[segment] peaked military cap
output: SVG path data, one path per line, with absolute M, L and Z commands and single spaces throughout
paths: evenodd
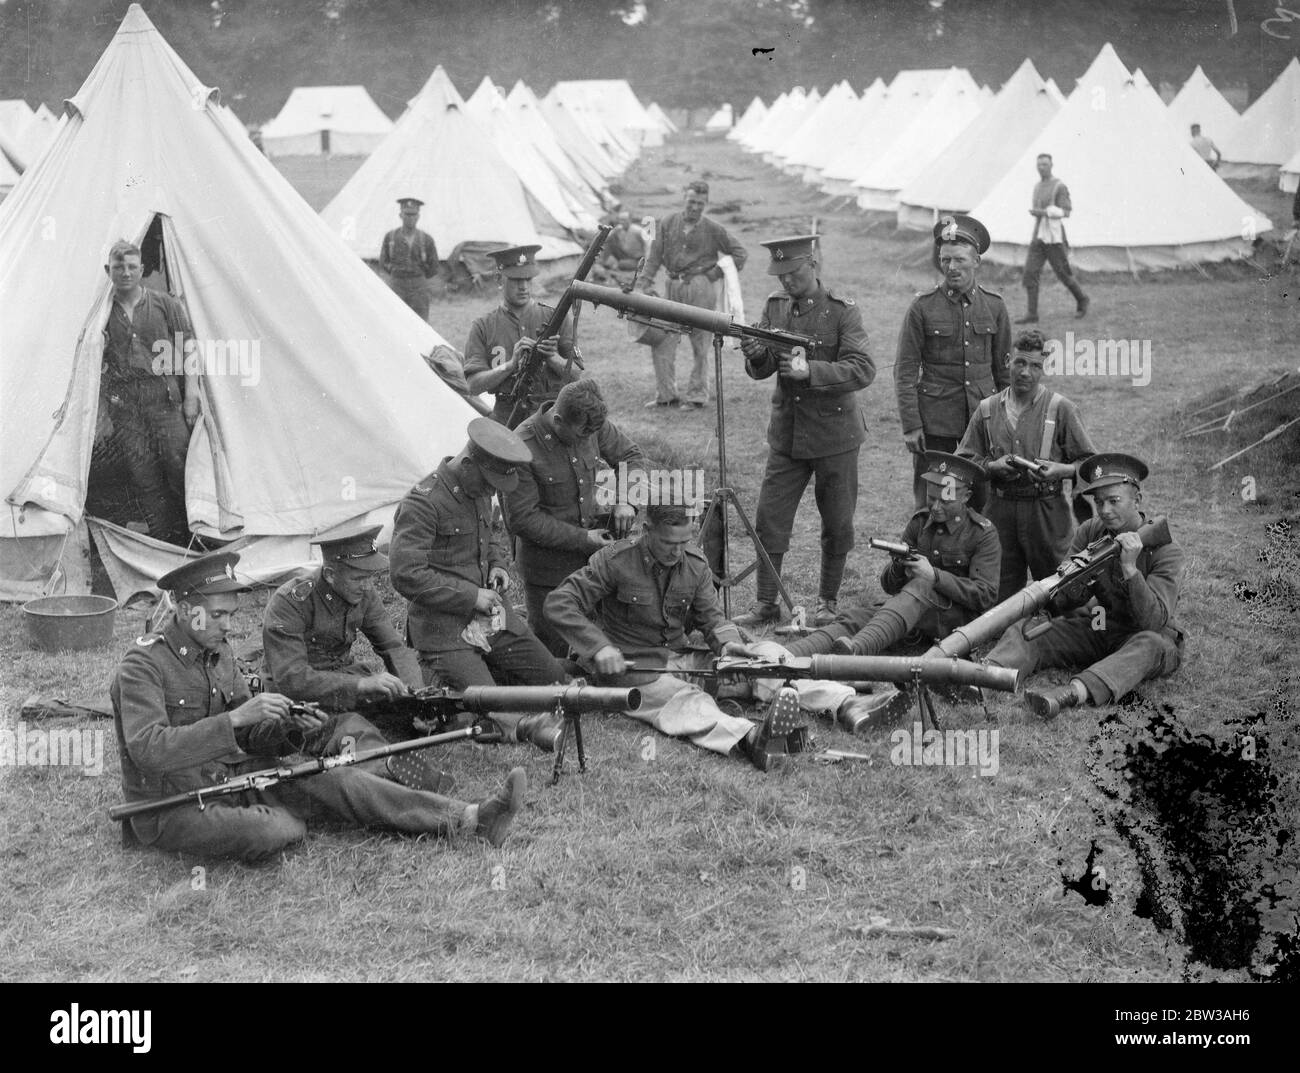
M 535 262 L 535 254 L 541 250 L 541 245 L 510 246 L 489 253 L 503 276 L 512 279 L 536 277 L 540 270 Z
M 1141 482 L 1149 475 L 1148 467 L 1140 460 L 1132 456 L 1120 453 L 1097 453 L 1079 463 L 1078 470 L 1082 483 L 1079 489 L 1080 493 L 1091 494 L 1103 488 L 1122 483 L 1128 483 L 1140 490 Z
M 235 552 L 216 551 L 191 559 L 160 577 L 156 583 L 160 590 L 170 591 L 179 600 L 191 595 L 209 595 L 244 591 L 248 586 L 237 579 L 234 568 L 240 557 Z
M 770 275 L 783 275 L 795 271 L 810 260 L 816 254 L 818 239 L 817 235 L 784 238 L 760 243 L 764 247 L 768 249 L 771 259 L 766 272 Z
M 964 243 L 972 246 L 981 254 L 987 251 L 990 244 L 990 235 L 983 224 L 972 216 L 947 214 L 941 217 L 934 227 L 932 232 L 935 244 L 950 243 Z
M 327 564 L 340 562 L 359 570 L 372 571 L 386 570 L 389 565 L 388 557 L 379 552 L 376 542 L 382 526 L 367 526 L 361 521 L 354 520 L 316 535 L 310 542 L 321 547 L 322 557 Z
M 943 485 L 948 477 L 952 477 L 960 481 L 969 488 L 976 488 L 985 479 L 985 472 L 981 466 L 970 459 L 939 451 L 925 451 L 927 470 L 921 477 L 929 483 Z
M 710 191 L 708 182 L 701 180 L 696 180 L 687 184 L 685 190 L 689 193 L 695 193 L 707 197 Z
M 404 197 L 397 200 L 400 207 L 404 210 L 413 208 L 417 209 L 423 206 L 424 202 L 420 199 L 412 197 Z
M 468 424 L 469 456 L 478 466 L 486 480 L 495 488 L 503 492 L 513 491 L 518 485 L 517 468 L 531 462 L 531 451 L 518 435 L 497 422 L 485 417 L 477 417 Z

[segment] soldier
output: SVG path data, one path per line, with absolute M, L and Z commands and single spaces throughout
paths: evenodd
M 711 310 L 716 308 L 718 299 L 717 285 L 723 278 L 723 270 L 718 265 L 719 256 L 730 254 L 739 272 L 747 259 L 747 250 L 719 224 L 703 215 L 709 198 L 709 184 L 703 181 L 693 181 L 686 188 L 684 209 L 661 220 L 636 289 L 647 292 L 662 264 L 667 274 L 667 299 Z M 679 397 L 675 372 L 675 358 L 679 332 L 670 332 L 651 348 L 656 380 L 656 398 L 645 404 L 646 409 L 684 405 L 688 408 L 703 408 L 709 400 L 708 367 L 711 335 L 703 330 L 693 330 L 690 334 L 693 353 L 693 366 L 684 401 Z
M 1029 329 L 1018 334 L 1009 367 L 1011 385 L 996 395 L 983 399 L 972 417 L 957 453 L 981 464 L 991 480 L 991 493 L 985 512 L 998 531 L 1002 556 L 998 603 L 1024 588 L 1027 568 L 1033 580 L 1051 576 L 1064 558 L 1075 523 L 1061 482 L 1074 478 L 1076 463 L 1096 452 L 1073 402 L 1041 385 L 1045 344 L 1041 332 Z M 1025 472 L 1010 463 L 1012 455 L 1038 462 L 1042 472 Z
M 530 626 L 552 654 L 563 659 L 568 646 L 546 621 L 542 608 L 547 595 L 570 574 L 583 566 L 598 548 L 629 535 L 636 512 L 623 498 L 626 489 L 610 488 L 608 478 L 621 464 L 634 468 L 648 465 L 642 450 L 607 419 L 607 408 L 596 382 L 585 378 L 562 388 L 554 404 L 548 402 L 515 430 L 532 455 L 530 464 L 519 469 L 519 486 L 504 498 L 503 509 L 510 532 L 518 538 L 517 567 L 523 579 Z
M 158 588 L 172 593 L 176 610 L 159 632 L 138 638 L 118 667 L 110 689 L 127 801 L 155 799 L 221 782 L 225 777 L 277 765 L 276 757 L 302 748 L 316 756 L 338 754 L 347 735 L 358 750 L 384 743 L 382 736 L 358 717 L 332 725 L 311 714 L 291 714 L 289 698 L 277 693 L 250 694 L 227 641 L 243 586 L 235 577 L 236 553 L 217 552 L 190 560 L 157 580 Z M 305 837 L 307 817 L 322 813 L 350 824 L 448 836 L 470 831 L 498 846 L 524 801 L 524 769 L 513 769 L 499 794 L 474 805 L 383 778 L 378 760 L 359 767 L 345 767 L 244 795 L 210 799 L 202 808 L 182 806 L 130 818 L 131 830 L 140 841 L 157 849 L 258 861 Z
M 629 211 L 619 211 L 616 218 L 617 225 L 607 238 L 602 251 L 602 265 L 612 271 L 620 270 L 625 271 L 636 269 L 641 260 L 646 256 L 648 244 L 645 233 L 639 226 L 633 224 Z
M 683 506 L 654 504 L 647 509 L 640 536 L 603 547 L 546 598 L 545 611 L 552 626 L 570 644 L 582 664 L 604 678 L 620 679 L 641 689 L 642 705 L 631 717 L 647 723 L 664 734 L 688 737 L 696 746 L 725 755 L 738 751 L 766 771 L 772 751 L 768 743 L 788 735 L 795 727 L 800 705 L 811 710 L 843 711 L 845 719 L 863 701 L 845 683 L 798 681 L 793 690 L 780 689 L 780 682 L 755 682 L 755 698 L 772 702 L 761 725 L 722 711 L 713 697 L 671 671 L 706 668 L 706 654 L 687 648 L 686 633 L 699 627 L 715 654 L 761 657 L 780 654 L 780 647 L 772 643 L 745 645 L 737 628 L 723 616 L 706 558 L 694 541 L 694 528 Z M 628 658 L 669 670 L 652 677 L 633 671 L 629 678 Z
M 986 228 L 971 216 L 942 217 L 933 230 L 938 263 L 945 279 L 932 290 L 919 295 L 910 305 L 900 334 L 894 379 L 905 446 L 913 454 L 915 510 L 925 506 L 926 451 L 954 453 L 980 400 L 1008 386 L 1011 337 L 1007 312 L 1001 296 L 977 284 L 980 258 L 991 242 Z
M 417 650 L 426 685 L 438 680 L 456 690 L 475 685 L 541 685 L 566 681 L 564 671 L 504 597 L 510 585 L 504 535 L 493 527 L 492 493 L 513 493 L 519 482 L 517 471 L 532 459 L 528 449 L 515 433 L 487 418 L 475 418 L 468 425 L 468 444 L 453 458 L 445 458 L 435 472 L 413 488 L 398 506 L 390 549 L 392 586 L 408 600 L 407 641 Z M 493 715 L 508 737 L 528 741 L 552 751 L 564 724 L 558 712 L 528 715 Z
M 185 498 L 185 470 L 190 434 L 200 414 L 200 374 L 185 367 L 186 345 L 193 341 L 193 331 L 185 306 L 177 298 L 143 286 L 143 267 L 140 247 L 123 240 L 112 245 L 104 270 L 114 287 L 104 337 L 96 443 L 111 437 L 120 449 L 127 476 L 138 498 L 151 537 L 185 546 L 190 539 Z
M 564 384 L 578 379 L 584 367 L 581 354 L 574 341 L 572 318 L 567 316 L 558 333 L 539 343 L 535 339 L 554 312 L 553 308 L 533 300 L 531 280 L 540 273 L 534 259 L 541 246 L 533 245 L 504 248 L 490 253 L 498 267 L 498 285 L 502 291 L 503 305 L 473 322 L 465 348 L 464 371 L 471 393 L 495 393 L 494 419 L 514 429 L 532 412 L 529 399 L 517 399 L 518 377 L 526 352 L 535 346 L 545 357 L 538 391 L 543 398 L 552 400 Z
M 1098 706 L 1117 702 L 1145 679 L 1171 675 L 1181 663 L 1183 633 L 1174 621 L 1184 563 L 1183 549 L 1173 543 L 1144 549 L 1136 531 L 1147 522 L 1140 483 L 1148 476 L 1148 466 L 1132 456 L 1115 453 L 1096 454 L 1080 463 L 1081 492 L 1093 497 L 1096 515 L 1079 526 L 1068 549 L 1071 556 L 1105 535 L 1114 535 L 1123 550 L 1094 588 L 1095 598 L 1064 616 L 1053 619 L 1047 631 L 1027 641 L 1019 624 L 1007 629 L 988 656 L 988 664 L 1021 669 L 1026 676 L 1044 667 L 1080 668 L 1067 684 L 1057 689 L 1026 689 L 1027 705 L 1042 718 L 1055 718 L 1061 710 L 1088 702 Z
M 1076 318 L 1085 317 L 1091 302 L 1073 275 L 1068 262 L 1069 245 L 1063 221 L 1073 210 L 1067 186 L 1052 174 L 1053 157 L 1044 152 L 1037 157 L 1036 165 L 1040 180 L 1033 188 L 1030 214 L 1036 218 L 1023 272 L 1023 280 L 1027 295 L 1028 308 L 1026 316 L 1018 319 L 1017 324 L 1038 322 L 1039 281 L 1044 263 L 1050 264 L 1058 278 L 1077 301 Z
M 899 540 L 917 551 L 906 559 L 892 558 L 880 574 L 880 586 L 891 597 L 877 609 L 864 606 L 840 616 L 834 623 L 786 646 L 791 655 L 803 656 L 830 653 L 881 655 L 913 636 L 934 642 L 993 606 L 1001 556 L 998 534 L 992 523 L 969 507 L 972 494 L 985 477 L 980 467 L 969 459 L 931 450 L 926 455 L 927 508 L 914 513 Z M 853 731 L 890 721 L 908 707 L 907 693 L 891 688 L 871 694 L 870 701 L 840 718 Z M 965 699 L 965 694 L 949 690 L 950 696 Z
M 857 392 L 871 384 L 876 374 L 861 316 L 853 300 L 824 289 L 818 275 L 817 236 L 804 236 L 761 243 L 772 255 L 767 274 L 779 276 L 783 289 L 769 296 L 759 326 L 790 330 L 815 340 L 808 353 L 784 351 L 749 339 L 742 340 L 747 375 L 760 380 L 776 375 L 768 434 L 769 453 L 756 511 L 756 530 L 776 572 L 770 571 L 760 562 L 757 580 L 757 608 L 736 620 L 738 625 L 760 625 L 780 621 L 777 581 L 798 506 L 809 481 L 815 478 L 815 499 L 821 520 L 821 560 L 816 625 L 833 622 L 846 559 L 854 544 L 853 520 L 858 492 L 858 455 L 865 436 L 865 422 Z
M 379 261 L 381 269 L 388 277 L 389 286 L 423 320 L 428 321 L 430 301 L 428 281 L 439 272 L 439 260 L 435 243 L 431 236 L 417 227 L 423 201 L 415 197 L 398 198 L 402 227 L 386 233 L 382 241 Z
M 270 691 L 280 690 L 297 700 L 317 703 L 336 712 L 356 709 L 359 703 L 374 702 L 410 693 L 423 685 L 418 659 L 394 628 L 373 582 L 380 572 L 387 572 L 390 560 L 378 551 L 375 542 L 382 527 L 366 527 L 354 521 L 317 537 L 311 542 L 321 548 L 324 565 L 310 576 L 285 582 L 270 598 L 264 614 L 263 641 L 265 664 L 264 686 Z M 363 633 L 387 669 L 380 673 L 351 657 L 357 631 Z

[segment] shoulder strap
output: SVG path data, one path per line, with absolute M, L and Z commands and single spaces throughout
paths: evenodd
M 1047 407 L 1040 450 L 1038 458 L 1051 459 L 1051 450 L 1053 443 L 1057 417 L 1063 397 L 1058 393 L 1052 392 Z
M 996 393 L 982 399 L 979 405 L 981 415 L 987 424 L 992 418 L 994 401 L 998 398 L 1000 393 Z

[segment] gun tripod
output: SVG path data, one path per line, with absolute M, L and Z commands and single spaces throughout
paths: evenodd
M 718 446 L 719 486 L 712 490 L 709 503 L 700 523 L 700 539 L 708 557 L 706 541 L 715 524 L 719 535 L 719 560 L 716 567 L 710 555 L 710 566 L 714 569 L 715 583 L 721 588 L 724 616 L 731 619 L 730 589 L 763 564 L 776 579 L 777 588 L 781 599 L 793 614 L 793 602 L 759 537 L 735 490 L 729 486 L 727 471 L 725 405 L 722 383 L 723 364 L 722 359 L 723 335 L 715 333 L 713 337 L 716 395 L 716 431 Z M 730 507 L 734 509 L 756 553 L 756 559 L 735 574 L 731 574 L 728 514 Z
M 561 704 L 557 704 L 556 711 L 565 721 L 555 748 L 555 760 L 553 765 L 551 782 L 553 786 L 557 784 L 563 772 L 564 760 L 571 729 L 577 752 L 579 774 L 585 774 L 587 766 L 581 723 L 581 713 L 575 710 L 570 712 Z

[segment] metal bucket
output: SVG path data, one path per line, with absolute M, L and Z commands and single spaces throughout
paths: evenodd
M 61 595 L 37 598 L 24 604 L 23 609 L 30 644 L 36 649 L 47 651 L 90 649 L 111 642 L 118 603 L 113 598 L 91 595 Z
M 652 321 L 629 315 L 626 319 L 628 335 L 632 342 L 643 345 L 653 347 L 669 337 L 670 333 Z

